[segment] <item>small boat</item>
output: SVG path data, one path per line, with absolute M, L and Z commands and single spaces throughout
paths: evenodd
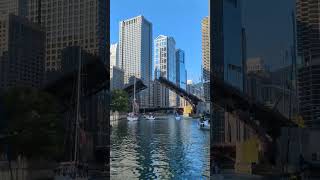
M 175 119 L 177 120 L 181 120 L 181 116 L 177 113 L 175 113 Z
M 206 130 L 210 130 L 210 124 L 208 120 L 200 121 L 199 119 L 198 125 L 200 129 Z
M 147 116 L 144 112 L 142 115 L 143 118 L 147 118 Z
M 136 121 L 140 118 L 138 116 L 133 113 L 129 113 L 127 117 L 127 120 L 132 121 Z
M 150 114 L 150 115 L 145 116 L 146 119 L 151 120 L 155 120 L 156 119 L 154 115 Z

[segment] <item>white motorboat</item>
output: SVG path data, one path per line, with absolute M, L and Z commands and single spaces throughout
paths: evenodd
M 129 113 L 127 117 L 127 120 L 132 121 L 136 121 L 140 118 L 138 116 L 133 113 Z
M 142 116 L 143 118 L 147 118 L 147 115 L 146 114 L 142 114 Z
M 151 120 L 155 120 L 156 119 L 155 116 L 151 115 L 146 116 L 146 119 Z
M 206 130 L 210 130 L 210 124 L 208 120 L 202 121 L 199 120 L 198 125 L 200 129 Z
M 177 120 L 181 120 L 181 116 L 177 114 L 175 116 L 176 121 Z

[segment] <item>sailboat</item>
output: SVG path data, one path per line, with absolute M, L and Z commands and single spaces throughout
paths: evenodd
M 137 108 L 135 108 L 137 104 L 136 103 L 136 91 L 135 93 L 136 89 L 136 79 L 134 76 L 134 96 L 132 106 L 132 110 L 133 108 L 132 112 L 129 113 L 127 117 L 127 120 L 132 121 L 136 121 L 140 118 L 137 116 L 135 109 Z
M 62 162 L 58 165 L 60 166 L 54 170 L 54 180 L 89 180 L 89 178 L 88 169 L 89 169 L 87 164 L 79 162 L 78 159 L 78 151 L 79 137 L 78 137 L 80 114 L 80 99 L 81 79 L 81 69 L 82 65 L 81 58 L 81 48 L 79 48 L 79 63 L 78 67 L 77 84 L 77 91 L 76 112 L 75 124 L 74 147 L 74 156 L 72 161 Z

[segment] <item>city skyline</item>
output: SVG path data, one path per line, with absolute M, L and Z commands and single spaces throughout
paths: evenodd
M 170 6 L 165 6 L 160 9 L 153 5 L 153 3 L 145 0 L 138 2 L 131 2 L 127 0 L 120 1 L 122 2 L 115 1 L 111 1 L 110 34 L 110 44 L 118 43 L 119 39 L 119 22 L 137 16 L 142 15 L 153 24 L 153 39 L 162 34 L 173 37 L 177 41 L 177 46 L 185 51 L 186 61 L 186 68 L 188 72 L 188 79 L 193 80 L 193 82 L 200 82 L 201 78 L 201 20 L 208 15 L 208 2 L 204 0 L 200 3 L 194 0 L 184 4 L 181 0 L 172 2 L 160 2 L 164 4 L 170 4 Z M 123 3 L 127 4 L 128 9 L 122 6 Z M 159 10 L 163 10 L 167 13 L 159 13 Z M 174 7 L 179 7 L 179 9 L 175 9 Z M 153 50 L 153 57 L 154 55 L 154 48 Z

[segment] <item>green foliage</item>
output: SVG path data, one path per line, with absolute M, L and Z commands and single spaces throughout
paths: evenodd
M 111 104 L 111 110 L 113 111 L 124 112 L 128 112 L 129 108 L 129 98 L 128 93 L 122 90 L 114 90 L 112 91 Z
M 60 116 L 59 105 L 51 95 L 31 88 L 14 88 L 7 91 L 3 96 L 5 108 L 5 112 L 7 119 L 7 128 L 1 130 L 1 134 L 6 134 L 10 136 L 6 140 L 13 158 L 20 154 L 28 158 L 41 158 L 52 159 L 60 156 L 62 152 L 64 132 L 62 117 Z

